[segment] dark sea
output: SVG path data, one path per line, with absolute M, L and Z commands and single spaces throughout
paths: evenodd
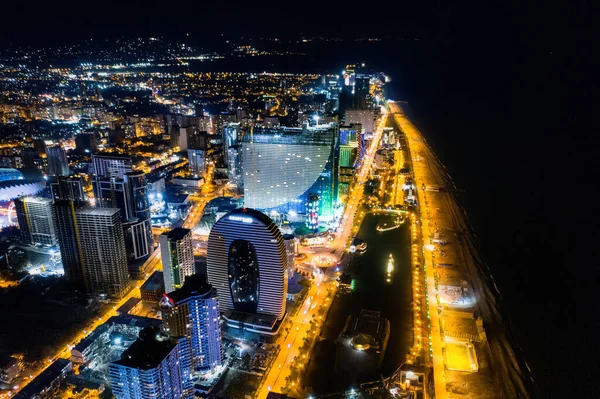
M 389 59 L 385 69 L 393 78 L 388 93 L 389 98 L 406 101 L 408 113 L 447 167 L 461 192 L 460 199 L 467 211 L 502 296 L 505 312 L 537 382 L 540 397 L 592 397 L 598 394 L 598 346 L 594 338 L 598 329 L 596 286 L 598 279 L 597 193 L 597 146 L 598 122 L 587 119 L 598 111 L 593 85 L 584 80 L 588 61 L 578 49 L 549 45 L 516 43 L 498 43 L 490 48 L 459 43 L 418 46 L 413 44 L 403 57 Z
M 596 289 L 599 273 L 597 208 L 598 154 L 597 138 L 599 123 L 591 118 L 598 109 L 597 86 L 586 79 L 595 60 L 591 42 L 583 40 L 576 47 L 560 40 L 527 40 L 517 36 L 498 36 L 493 39 L 451 40 L 408 40 L 372 43 L 315 44 L 300 49 L 310 55 L 303 57 L 274 58 L 261 65 L 247 63 L 243 67 L 259 70 L 339 73 L 347 63 L 364 62 L 375 70 L 384 72 L 392 78 L 387 88 L 387 98 L 408 102 L 405 108 L 447 168 L 461 191 L 460 197 L 478 237 L 502 297 L 505 317 L 509 321 L 539 388 L 533 395 L 540 397 L 593 397 L 597 395 L 598 355 L 596 337 L 599 324 Z

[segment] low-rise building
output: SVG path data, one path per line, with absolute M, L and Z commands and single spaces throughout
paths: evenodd
M 172 179 L 172 184 L 174 185 L 178 185 L 186 187 L 195 188 L 201 188 L 204 183 L 204 179 L 202 178 L 194 178 L 190 177 L 188 178 L 178 177 Z
M 142 329 L 148 326 L 160 326 L 160 320 L 131 315 L 124 315 L 111 317 L 107 322 L 99 326 L 89 335 L 72 348 L 71 353 L 71 359 L 73 363 L 80 364 L 88 363 L 110 340 L 111 335 L 115 333 L 121 333 L 130 336 L 137 336 Z
M 117 311 L 118 316 L 123 316 L 127 315 L 133 310 L 141 303 L 141 299 L 139 298 L 133 297 L 128 299 L 125 303 L 118 308 Z
M 152 302 L 159 302 L 162 296 L 165 292 L 164 281 L 164 277 L 163 272 L 159 271 L 155 271 L 144 283 L 140 288 L 141 297 L 143 301 Z
M 61 383 L 72 370 L 73 366 L 70 360 L 60 358 L 54 362 L 43 371 L 32 381 L 23 388 L 13 399 L 38 399 L 55 398 L 58 390 Z

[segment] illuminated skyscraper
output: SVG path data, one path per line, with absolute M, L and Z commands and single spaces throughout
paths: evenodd
M 137 278 L 142 277 L 145 271 L 140 269 L 143 264 L 143 259 L 148 257 L 153 249 L 153 237 L 151 229 L 147 182 L 145 173 L 131 170 L 133 161 L 128 157 L 94 154 L 92 157 L 95 174 L 92 181 L 96 206 L 103 208 L 120 208 L 125 235 L 126 249 L 132 277 Z
M 259 209 L 274 209 L 281 212 L 295 211 L 300 214 L 307 214 L 308 195 L 318 194 L 320 203 L 319 208 L 320 216 L 329 217 L 333 212 L 333 154 L 338 133 L 335 124 L 316 127 L 265 129 L 255 129 L 252 134 L 246 134 L 243 139 L 242 150 L 244 173 L 244 193 L 246 206 Z
M 23 197 L 18 199 L 14 200 L 15 207 L 22 239 L 24 243 L 31 244 L 36 244 L 55 245 L 57 241 L 55 226 L 55 221 L 54 208 L 52 204 L 52 200 L 38 197 Z
M 358 171 L 362 165 L 365 153 L 365 137 L 363 133 L 359 133 L 357 139 L 358 144 L 357 148 L 355 164 L 354 166 Z
M 63 176 L 58 176 L 56 180 L 50 184 L 52 197 L 55 201 L 60 200 L 71 200 L 81 202 L 85 201 L 85 197 L 83 189 L 83 182 L 81 177 L 77 175 L 67 177 Z
M 67 156 L 65 150 L 62 148 L 57 146 L 46 148 L 47 161 L 48 165 L 48 174 L 51 176 L 67 176 L 70 174 Z
M 123 179 L 125 174 L 132 171 L 132 161 L 130 157 L 110 154 L 92 154 L 92 166 L 95 178 L 103 177 L 101 178 L 116 178 Z
M 164 330 L 172 335 L 186 337 L 190 345 L 192 366 L 194 370 L 201 370 L 214 369 L 222 364 L 221 334 L 219 322 L 220 318 L 217 293 L 210 284 L 206 283 L 200 275 L 193 275 L 188 277 L 182 287 L 166 295 L 161 301 L 161 308 Z
M 189 169 L 191 174 L 199 177 L 205 175 L 206 171 L 206 159 L 207 151 L 204 149 L 193 149 L 191 148 L 187 150 L 188 154 L 188 159 Z
M 55 219 L 57 236 L 65 276 L 69 282 L 83 287 L 85 284 L 79 239 L 76 226 L 76 211 L 79 207 L 76 201 L 68 200 L 59 200 L 54 201 L 54 207 L 56 215 Z
M 223 129 L 223 139 L 222 137 L 223 145 L 223 152 L 224 160 L 226 164 L 228 163 L 229 153 L 230 148 L 238 143 L 240 138 L 240 123 L 228 123 Z
M 194 258 L 191 235 L 191 230 L 183 228 L 176 228 L 162 234 L 159 238 L 165 284 L 165 292 L 169 293 L 182 287 L 186 277 L 192 275 L 194 271 Z
M 232 211 L 219 219 L 209 234 L 207 260 L 208 281 L 217 289 L 220 309 L 226 316 L 233 311 L 246 313 L 270 315 L 277 319 L 282 319 L 285 312 L 287 289 L 287 257 L 284 239 L 279 229 L 269 217 L 255 209 L 244 208 Z
M 227 163 L 228 175 L 229 183 L 236 186 L 237 192 L 239 194 L 244 194 L 244 180 L 243 157 L 243 147 L 239 144 L 229 146 L 228 150 Z
M 127 265 L 127 261 L 120 210 L 115 208 L 96 208 L 86 207 L 75 211 L 77 232 L 81 251 L 81 258 L 84 270 L 84 274 L 89 292 L 96 294 L 104 294 L 110 297 L 121 298 L 129 289 L 129 277 Z
M 297 250 L 298 241 L 293 234 L 284 234 L 283 237 L 285 242 L 287 258 L 287 269 L 286 267 L 287 278 L 289 279 L 293 278 L 295 268 L 294 263 L 295 257 Z
M 316 194 L 310 194 L 307 199 L 307 222 L 306 220 L 307 227 L 314 231 L 318 231 L 319 223 L 319 196 Z

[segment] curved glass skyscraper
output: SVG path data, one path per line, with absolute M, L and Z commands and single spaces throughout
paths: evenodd
M 207 265 L 208 280 L 217 291 L 219 296 L 219 307 L 222 312 L 232 311 L 270 315 L 280 320 L 284 315 L 288 281 L 286 275 L 287 257 L 284 239 L 274 222 L 266 215 L 253 209 L 244 208 L 232 211 L 219 219 L 209 234 L 208 244 Z
M 337 137 L 337 125 L 331 124 L 317 127 L 266 129 L 255 129 L 253 133 L 244 135 L 242 145 L 244 194 L 246 206 L 259 209 L 273 209 L 283 212 L 295 211 L 300 214 L 306 214 L 309 195 L 319 195 L 319 215 L 328 217 L 333 211 L 334 176 L 332 172 L 333 168 L 335 141 Z

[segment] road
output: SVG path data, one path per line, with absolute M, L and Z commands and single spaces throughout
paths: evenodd
M 309 354 L 301 354 L 300 349 L 303 343 L 303 339 L 311 326 L 309 322 L 316 311 L 311 309 L 312 304 L 319 303 L 326 294 L 328 288 L 335 290 L 336 286 L 334 280 L 334 268 L 328 268 L 323 277 L 323 283 L 319 284 L 313 283 L 297 316 L 292 318 L 290 333 L 288 337 L 280 336 L 277 341 L 281 349 L 266 375 L 259 390 L 258 398 L 262 399 L 267 397 L 269 391 L 281 392 L 286 382 L 286 378 L 290 373 L 290 365 L 295 356 L 300 356 L 297 361 L 304 362 L 303 367 L 307 363 Z M 374 160 L 375 152 L 381 141 L 383 129 L 388 116 L 387 111 L 383 108 L 381 117 L 373 135 L 370 145 L 365 152 L 363 164 L 356 177 L 354 187 L 349 194 L 349 199 L 343 214 L 342 221 L 337 230 L 334 241 L 330 245 L 331 250 L 339 260 L 344 252 L 350 238 L 354 236 L 357 230 L 353 229 L 355 215 L 360 203 L 363 199 L 364 185 L 369 175 Z M 325 315 L 332 301 L 328 300 L 326 304 Z
M 491 355 L 491 373 L 479 374 L 485 385 L 494 386 L 492 390 L 494 397 L 529 397 L 528 389 L 533 382 L 527 371 L 528 367 L 520 352 L 514 352 L 518 347 L 499 309 L 500 297 L 490 272 L 481 255 L 478 243 L 469 223 L 464 210 L 457 202 L 455 195 L 456 188 L 445 168 L 430 148 L 421 134 L 397 103 L 389 102 L 390 110 L 399 126 L 406 136 L 412 162 L 412 171 L 417 191 L 421 224 L 422 243 L 432 243 L 434 231 L 449 221 L 457 239 L 455 245 L 465 269 L 465 278 L 472 285 L 477 298 L 477 308 L 483 319 Z M 434 383 L 436 399 L 451 397 L 446 384 L 455 382 L 448 378 L 444 361 L 443 350 L 445 343 L 441 328 L 444 315 L 435 281 L 437 277 L 433 250 L 424 251 L 426 271 L 433 354 Z M 442 192 L 429 192 L 419 189 L 422 185 L 436 185 L 442 188 Z M 447 215 L 444 221 L 441 215 Z

